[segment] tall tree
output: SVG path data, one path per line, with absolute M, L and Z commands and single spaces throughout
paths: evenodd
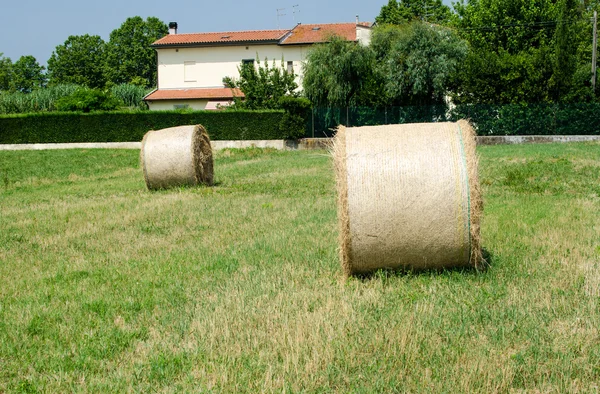
M 574 0 L 562 0 L 560 7 L 560 14 L 555 33 L 555 58 L 553 74 L 550 82 L 553 90 L 552 95 L 554 100 L 558 101 L 567 99 L 573 83 L 573 78 L 577 68 L 576 56 L 577 52 L 577 46 L 573 44 L 573 39 L 576 35 L 578 30 L 575 25 L 580 17 L 580 9 L 578 9 L 578 1 Z
M 455 24 L 461 33 L 469 42 L 473 48 L 496 52 L 504 51 L 513 54 L 532 48 L 538 48 L 551 44 L 556 20 L 558 16 L 558 8 L 555 0 L 471 0 L 467 2 L 460 0 L 460 2 L 453 4 L 458 16 Z
M 156 17 L 149 17 L 145 20 L 138 16 L 128 18 L 119 28 L 111 32 L 106 52 L 105 73 L 107 80 L 114 84 L 129 83 L 142 77 L 147 86 L 154 86 L 156 82 L 157 68 L 155 51 L 149 46 L 155 41 L 168 33 L 168 26 Z
M 13 85 L 15 90 L 25 93 L 29 93 L 36 89 L 44 87 L 46 84 L 45 67 L 40 65 L 34 57 L 30 55 L 26 56 L 23 56 L 13 64 Z
M 455 23 L 459 33 L 470 43 L 470 50 L 457 80 L 457 93 L 453 98 L 456 103 L 478 103 L 495 104 L 541 102 L 550 100 L 548 80 L 552 77 L 554 51 L 553 46 L 554 32 L 558 15 L 558 8 L 555 0 L 470 0 L 466 2 L 462 0 L 454 5 L 458 16 Z
M 12 62 L 10 58 L 3 56 L 3 53 L 0 53 L 0 91 L 7 91 L 11 89 L 12 73 Z
M 445 24 L 449 23 L 452 17 L 452 12 L 450 8 L 442 3 L 442 0 L 389 0 L 388 4 L 382 7 L 379 16 L 375 17 L 378 24 L 401 24 L 415 20 L 418 20 L 440 24 Z
M 380 60 L 380 73 L 383 77 L 386 95 L 390 101 L 401 105 L 422 105 L 443 104 L 449 88 L 450 82 L 467 53 L 467 44 L 450 29 L 439 26 L 434 26 L 420 22 L 414 22 L 408 25 L 391 28 L 397 30 L 396 35 L 391 35 L 388 28 L 377 29 L 373 35 L 373 47 L 383 52 L 375 53 Z M 380 42 L 388 42 L 390 36 L 395 38 L 388 47 Z
M 304 67 L 303 85 L 305 95 L 314 105 L 322 107 L 352 107 L 366 104 L 363 99 L 368 96 L 365 87 L 375 85 L 375 56 L 371 48 L 334 36 L 327 44 L 315 46 L 308 53 Z
M 48 61 L 48 70 L 49 82 L 54 85 L 64 83 L 72 83 L 82 85 L 93 88 L 100 88 L 105 86 L 105 79 L 103 73 L 103 66 L 105 50 L 105 44 L 101 37 L 95 35 L 91 36 L 86 34 L 82 36 L 69 36 L 63 45 L 58 45 Z

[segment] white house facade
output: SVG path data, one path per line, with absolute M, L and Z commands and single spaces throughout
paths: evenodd
M 236 89 L 224 88 L 223 77 L 239 78 L 238 66 L 243 62 L 254 62 L 258 58 L 262 63 L 266 57 L 270 65 L 274 62 L 296 73 L 298 86 L 302 87 L 302 64 L 310 47 L 315 44 L 325 42 L 332 34 L 366 45 L 370 44 L 371 23 L 351 23 L 298 25 L 290 30 L 271 30 L 207 33 L 177 34 L 177 25 L 170 23 L 170 34 L 158 40 L 151 45 L 157 51 L 158 77 L 158 85 L 156 90 L 147 95 L 145 99 L 151 110 L 167 110 L 179 108 L 206 109 L 216 109 L 220 105 L 228 105 L 234 97 L 243 97 L 243 93 Z

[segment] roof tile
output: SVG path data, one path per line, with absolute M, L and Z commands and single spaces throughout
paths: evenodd
M 244 97 L 244 94 L 239 89 L 221 88 L 194 88 L 192 89 L 164 89 L 156 90 L 145 97 L 145 101 L 172 100 L 197 99 L 232 99 L 235 97 Z
M 222 32 L 204 33 L 178 34 L 170 34 L 156 41 L 151 45 L 156 46 L 183 45 L 188 44 L 207 44 L 224 43 L 257 42 L 272 41 L 277 42 L 290 30 L 258 30 L 256 31 Z
M 357 41 L 356 27 L 356 23 L 336 23 L 334 24 L 307 24 L 305 25 L 299 24 L 292 30 L 290 35 L 280 42 L 283 45 L 298 44 L 308 44 L 325 42 L 333 35 L 339 36 L 350 41 Z

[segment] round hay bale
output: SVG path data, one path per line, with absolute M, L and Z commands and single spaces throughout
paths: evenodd
M 340 237 L 340 258 L 345 275 L 366 273 L 378 269 L 431 269 L 464 266 L 478 266 L 482 260 L 480 241 L 480 223 L 482 203 L 478 177 L 475 132 L 467 120 L 454 123 L 407 124 L 338 129 L 332 150 L 336 172 Z
M 181 186 L 194 186 L 200 184 L 212 185 L 214 174 L 212 150 L 209 137 L 203 126 L 199 125 L 190 125 L 150 131 L 143 137 L 141 152 L 141 159 L 145 181 L 149 190 Z

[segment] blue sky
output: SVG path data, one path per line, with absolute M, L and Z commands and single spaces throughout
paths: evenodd
M 124 0 L 85 1 L 79 0 L 47 1 L 7 1 L 0 8 L 0 24 L 3 28 L 0 37 L 0 52 L 15 61 L 24 55 L 32 55 L 44 66 L 57 45 L 63 44 L 69 35 L 98 35 L 107 41 L 112 30 L 119 27 L 128 17 L 138 15 L 144 17 L 155 16 L 167 23 L 171 21 L 178 21 L 180 33 L 241 30 L 277 29 L 277 8 L 286 8 L 279 12 L 284 15 L 279 18 L 280 28 L 291 28 L 294 24 L 294 15 L 293 10 L 297 10 L 295 17 L 296 22 L 309 23 L 348 22 L 354 21 L 357 13 L 362 21 L 373 21 L 387 0 L 265 0 L 211 0 L 188 0 L 170 1 Z

